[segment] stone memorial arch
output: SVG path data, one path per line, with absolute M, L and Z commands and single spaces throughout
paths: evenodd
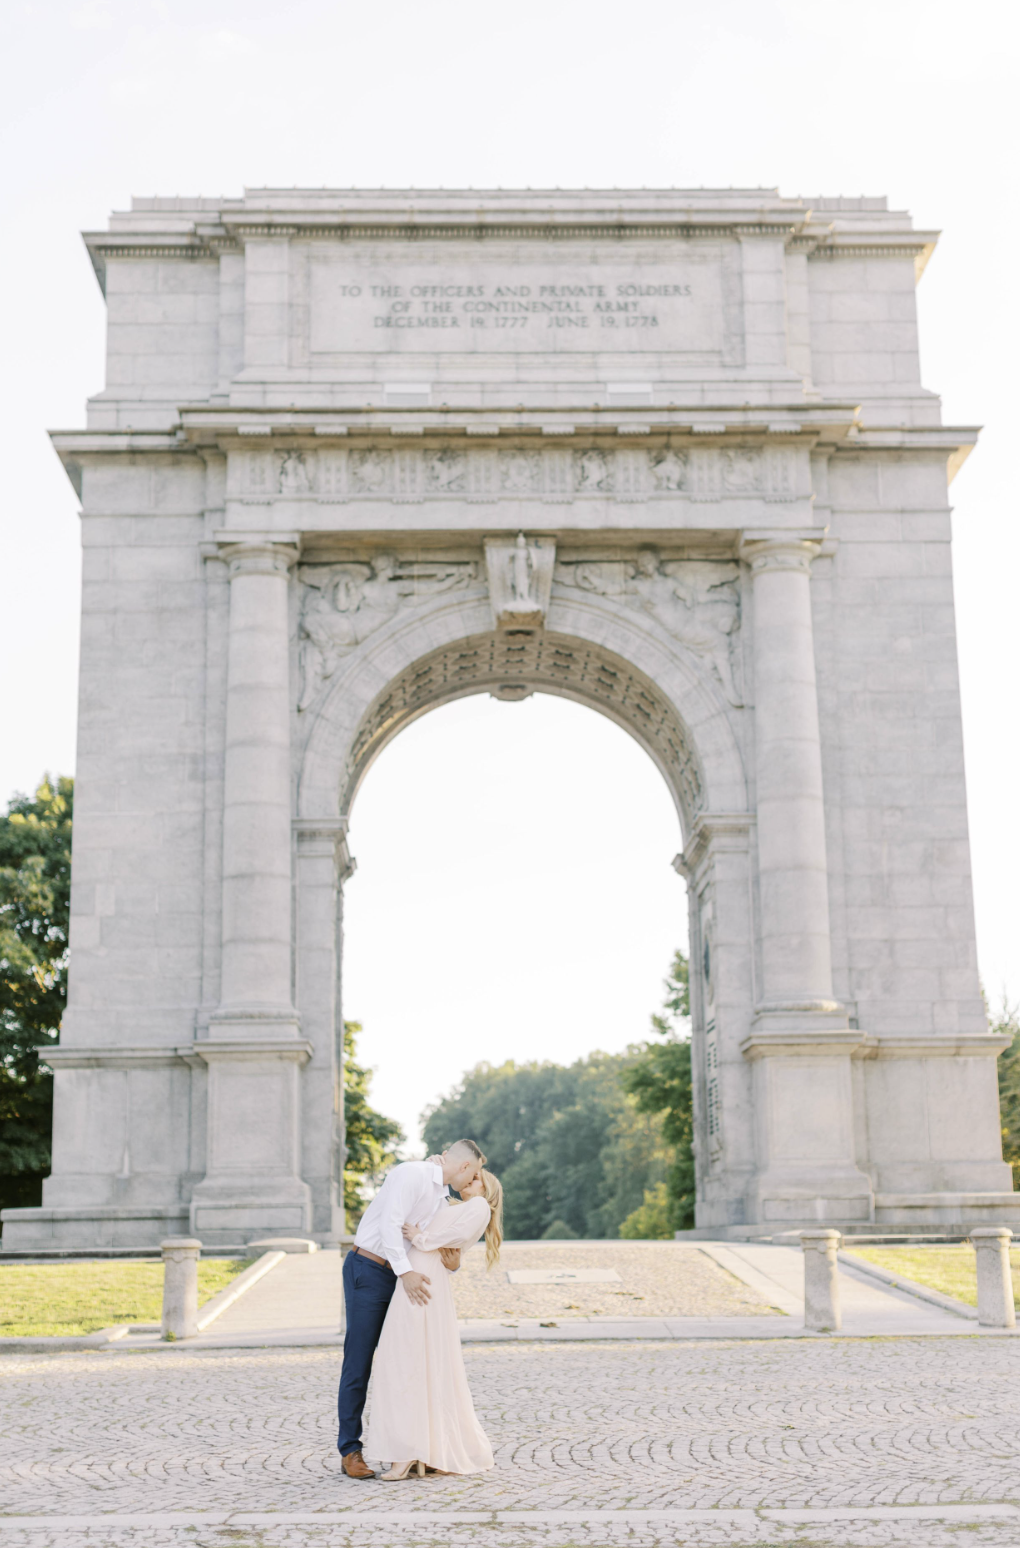
M 4 1247 L 149 1243 L 186 1228 L 211 1244 L 250 1240 L 270 1232 L 336 1234 L 342 1163 L 340 933 L 350 807 L 371 760 L 412 718 L 463 694 L 563 694 L 613 718 L 644 746 L 673 794 L 690 909 L 699 1226 L 718 1234 L 769 1233 L 802 1223 L 925 1230 L 1020 1217 L 1000 1150 L 995 1058 L 976 973 L 951 580 L 947 484 L 975 434 L 941 426 L 938 400 L 919 383 L 914 287 L 935 240 L 879 199 L 793 200 L 761 190 L 453 193 L 261 190 L 237 199 L 142 199 L 85 240 L 109 308 L 107 386 L 90 402 L 88 428 L 53 435 L 81 501 L 85 567 L 70 997 L 55 1068 L 54 1162 L 41 1208 L 5 1212 Z

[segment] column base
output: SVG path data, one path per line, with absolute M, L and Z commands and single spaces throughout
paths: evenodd
M 280 1232 L 307 1237 L 311 1229 L 312 1211 L 311 1189 L 300 1178 L 269 1175 L 263 1177 L 207 1179 L 195 1189 L 189 1212 L 189 1230 L 207 1246 L 243 1243 Z
M 3 1234 L 0 1246 L 5 1252 L 112 1249 L 149 1249 L 158 1254 L 159 1244 L 165 1237 L 187 1233 L 189 1219 L 188 1205 L 149 1206 L 139 1205 L 112 1206 L 84 1204 L 79 1206 L 8 1209 L 2 1212 Z
M 207 1245 L 247 1242 L 270 1233 L 309 1234 L 312 1222 L 312 1189 L 299 1177 L 300 1133 L 299 1069 L 312 1057 L 312 1045 L 295 1037 L 252 1035 L 250 1021 L 246 1038 L 226 1036 L 194 1044 L 195 1052 L 208 1064 L 207 1175 L 194 1189 L 189 1213 L 189 1230 Z M 214 1024 L 218 1034 L 228 1021 L 223 1015 Z
M 776 1168 L 756 1179 L 753 1196 L 749 1203 L 748 1215 L 765 1227 L 789 1229 L 795 1226 L 830 1226 L 839 1228 L 870 1223 L 875 1220 L 875 1198 L 869 1178 L 854 1166 L 818 1165 L 803 1169 Z
M 760 1007 L 741 1051 L 752 1064 L 758 1172 L 746 1194 L 746 1218 L 765 1228 L 789 1229 L 799 1225 L 843 1228 L 875 1221 L 873 1180 L 858 1167 L 856 1157 L 852 1061 L 862 1056 L 875 1041 L 850 1026 L 845 1008 L 830 1000 Z

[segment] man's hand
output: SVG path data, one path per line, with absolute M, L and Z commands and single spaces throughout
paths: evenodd
M 439 1249 L 441 1260 L 445 1268 L 451 1273 L 455 1272 L 459 1269 L 461 1261 L 461 1248 L 444 1247 Z
M 412 1304 L 426 1306 L 430 1298 L 430 1291 L 426 1288 L 431 1282 L 428 1276 L 414 1271 L 410 1271 L 400 1276 L 401 1282 Z

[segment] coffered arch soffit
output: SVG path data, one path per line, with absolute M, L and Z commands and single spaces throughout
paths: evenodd
M 546 629 L 530 634 L 494 629 L 487 597 L 438 600 L 392 624 L 355 652 L 335 675 L 328 693 L 314 710 L 299 770 L 298 815 L 306 819 L 349 813 L 364 776 L 386 745 L 412 720 L 455 699 L 486 691 L 509 700 L 537 691 L 573 699 L 606 715 L 635 737 L 659 768 L 673 797 L 685 838 L 700 811 L 745 811 L 748 785 L 731 713 L 701 663 L 675 646 L 654 624 L 638 621 L 607 597 L 553 601 Z

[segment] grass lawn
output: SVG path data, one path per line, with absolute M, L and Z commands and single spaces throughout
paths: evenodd
M 851 1247 L 845 1243 L 844 1250 L 877 1266 L 972 1305 L 977 1306 L 976 1262 L 974 1249 L 967 1243 L 936 1246 Z M 1014 1282 L 1014 1299 L 1020 1308 L 1017 1292 L 1020 1287 L 1020 1247 L 1014 1247 L 1009 1250 Z
M 105 1261 L 0 1265 L 0 1336 L 81 1335 L 122 1323 L 159 1323 L 162 1312 L 163 1265 L 161 1260 Z M 199 1305 L 222 1289 L 253 1260 L 201 1259 L 198 1265 Z

